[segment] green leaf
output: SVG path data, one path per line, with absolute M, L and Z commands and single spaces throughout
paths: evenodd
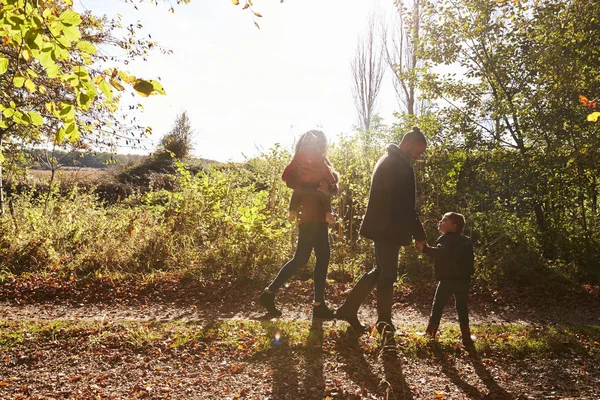
M 111 78 L 110 81 L 111 85 L 117 89 L 117 90 L 122 91 L 125 89 L 117 79 L 113 78 Z
M 109 83 L 104 80 L 103 80 L 99 83 L 99 87 L 102 92 L 106 97 L 108 100 L 112 100 L 113 98 L 113 90 Z
M 0 57 L 0 74 L 3 74 L 8 70 L 9 60 L 5 58 Z
M 160 94 L 165 95 L 166 95 L 166 93 L 162 85 L 159 81 L 153 80 L 148 81 L 151 82 L 155 91 Z
M 13 80 L 13 84 L 18 88 L 24 87 L 23 86 L 25 82 L 25 77 L 21 76 L 15 76 Z
M 97 50 L 95 46 L 95 45 L 88 41 L 80 41 L 77 45 L 77 49 L 83 52 L 91 54 L 95 54 Z
M 67 10 L 62 13 L 61 14 L 59 18 L 62 22 L 63 24 L 74 25 L 79 25 L 81 22 L 81 15 L 76 12 L 72 10 Z
M 64 126 L 60 128 L 55 135 L 55 140 L 57 143 L 61 143 L 64 141 L 65 137 L 65 128 Z
M 27 90 L 31 93 L 34 93 L 37 89 L 37 88 L 34 82 L 30 79 L 26 79 L 24 85 Z
M 600 112 L 593 112 L 587 116 L 587 121 L 592 122 L 597 122 L 600 117 Z
M 32 124 L 36 126 L 40 126 L 43 125 L 43 120 L 42 116 L 38 113 L 32 111 L 28 111 L 27 113 Z
M 81 37 L 81 33 L 79 29 L 75 26 L 71 26 L 64 29 L 63 30 L 64 37 L 71 42 L 75 42 L 79 40 Z
M 144 97 L 146 97 L 150 95 L 159 93 L 160 94 L 166 94 L 162 86 L 158 81 L 154 80 L 146 81 L 148 80 L 137 79 L 133 85 L 134 90 Z
M 74 108 L 72 104 L 66 103 L 62 102 L 64 103 L 60 103 L 60 108 L 59 115 L 62 119 L 66 120 L 69 116 L 73 115 L 74 117 Z

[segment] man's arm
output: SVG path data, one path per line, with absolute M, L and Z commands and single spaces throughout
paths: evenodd
M 434 258 L 435 259 L 448 257 L 450 253 L 450 248 L 447 243 L 447 241 L 442 239 L 437 242 L 435 246 L 431 246 L 425 245 L 422 250 L 423 253 Z

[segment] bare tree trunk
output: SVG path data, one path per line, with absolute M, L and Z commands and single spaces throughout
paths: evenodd
M 416 49 L 416 44 L 420 37 L 420 28 L 422 16 L 422 7 L 421 0 L 413 0 L 411 10 L 406 11 L 402 2 L 397 2 L 397 12 L 395 25 L 392 29 L 391 35 L 385 25 L 382 29 L 382 36 L 386 62 L 393 72 L 394 78 L 394 86 L 399 105 L 404 108 L 409 115 L 415 115 L 419 112 L 417 100 L 417 70 L 420 65 Z
M 0 161 L 0 218 L 4 218 L 5 214 L 4 196 L 3 179 L 3 161 Z M 0 134 L 0 154 L 2 154 L 3 147 L 2 142 L 2 134 Z
M 358 114 L 360 126 L 365 132 L 369 131 L 372 118 L 375 113 L 376 103 L 384 73 L 383 54 L 382 48 L 376 43 L 375 20 L 375 16 L 373 13 L 369 18 L 365 35 L 360 37 L 357 46 L 355 56 L 351 63 L 351 67 L 353 75 L 353 95 L 355 104 Z

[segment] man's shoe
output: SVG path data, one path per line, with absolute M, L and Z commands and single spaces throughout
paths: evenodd
M 435 339 L 439 326 L 431 323 L 428 323 L 425 333 L 426 336 L 432 339 Z
M 474 342 L 472 337 L 471 334 L 469 325 L 460 325 L 463 346 L 470 347 L 474 346 Z
M 266 308 L 269 314 L 273 316 L 278 317 L 282 315 L 282 312 L 276 308 L 274 302 L 275 295 L 276 294 L 265 291 L 260 295 L 259 300 L 260 304 Z
M 350 325 L 358 334 L 362 334 L 366 332 L 367 328 L 365 325 L 361 324 L 358 318 L 356 313 L 351 313 L 344 310 L 343 305 L 335 311 L 335 319 L 343 320 L 350 324 Z
M 321 302 L 319 305 L 313 306 L 313 317 L 318 318 L 324 319 L 331 320 L 335 318 L 335 314 L 334 311 L 328 308 L 325 302 Z
M 390 333 L 395 333 L 396 329 L 392 322 L 390 321 L 385 320 L 381 320 L 377 322 L 376 327 L 377 330 L 380 335 L 382 335 Z

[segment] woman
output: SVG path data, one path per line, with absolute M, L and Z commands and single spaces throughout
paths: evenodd
M 333 172 L 336 181 L 332 184 L 322 181 L 318 184 L 302 182 L 298 173 L 288 170 L 284 178 L 287 186 L 291 188 L 296 192 L 301 191 L 302 195 L 298 196 L 297 217 L 299 232 L 297 245 L 294 257 L 283 266 L 274 280 L 259 297 L 259 301 L 272 316 L 281 316 L 281 311 L 276 308 L 274 300 L 276 292 L 286 283 L 299 268 L 308 262 L 313 248 L 315 252 L 316 262 L 313 275 L 314 291 L 313 316 L 317 318 L 333 319 L 334 315 L 325 302 L 325 284 L 330 256 L 330 248 L 329 241 L 326 203 L 322 201 L 320 192 L 329 195 L 337 194 L 339 175 L 333 169 L 326 157 L 327 149 L 327 139 L 324 133 L 318 130 L 311 130 L 300 136 L 295 149 L 296 155 L 302 147 L 304 139 L 310 137 L 312 141 L 316 137 L 316 144 L 324 159 Z

